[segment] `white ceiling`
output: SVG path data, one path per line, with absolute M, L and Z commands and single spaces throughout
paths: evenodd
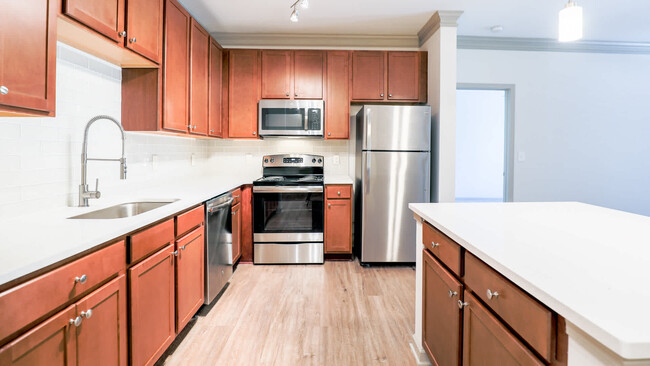
M 461 10 L 465 12 L 459 20 L 458 35 L 479 36 L 557 38 L 558 11 L 564 7 L 566 0 L 355 0 L 310 0 L 310 8 L 301 12 L 299 23 L 289 22 L 290 6 L 294 0 L 179 0 L 211 33 L 277 33 L 310 34 L 381 35 L 415 35 L 436 10 Z M 650 0 L 577 0 L 584 12 L 584 40 L 650 42 Z M 495 34 L 490 31 L 492 25 L 503 25 L 503 31 Z

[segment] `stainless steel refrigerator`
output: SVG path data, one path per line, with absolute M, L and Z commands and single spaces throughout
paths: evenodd
M 416 225 L 412 213 L 408 208 L 408 203 L 419 202 L 429 202 L 431 143 L 431 112 L 429 106 L 366 105 L 357 114 L 356 137 L 355 250 L 362 263 L 408 263 L 416 261 Z

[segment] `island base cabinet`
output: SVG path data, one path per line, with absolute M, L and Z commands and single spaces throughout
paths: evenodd
M 204 301 L 204 226 L 202 225 L 176 242 L 176 250 L 178 254 L 176 264 L 176 283 L 177 295 L 176 302 L 177 306 L 176 313 L 176 329 L 177 333 L 181 331 L 202 305 Z
M 175 251 L 172 243 L 139 264 L 129 269 L 129 282 L 131 298 L 130 311 L 131 318 L 130 333 L 131 365 L 135 366 L 146 365 L 153 365 L 175 338 L 175 302 L 174 273 Z
M 463 355 L 463 366 L 481 365 L 520 366 L 540 366 L 545 365 L 512 334 L 503 326 L 497 318 L 493 315 L 469 292 L 465 291 L 464 304 Z

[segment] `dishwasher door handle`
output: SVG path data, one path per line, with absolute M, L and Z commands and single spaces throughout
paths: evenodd
M 225 202 L 215 206 L 208 206 L 208 212 L 211 213 L 215 211 L 231 205 L 234 200 L 234 198 L 230 198 Z

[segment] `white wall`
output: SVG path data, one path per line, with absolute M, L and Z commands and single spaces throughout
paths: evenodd
M 636 55 L 480 50 L 458 50 L 458 83 L 515 84 L 515 158 L 521 153 L 525 153 L 525 161 L 516 161 L 514 171 L 514 201 L 579 201 L 646 215 L 650 215 L 650 61 L 650 55 Z

